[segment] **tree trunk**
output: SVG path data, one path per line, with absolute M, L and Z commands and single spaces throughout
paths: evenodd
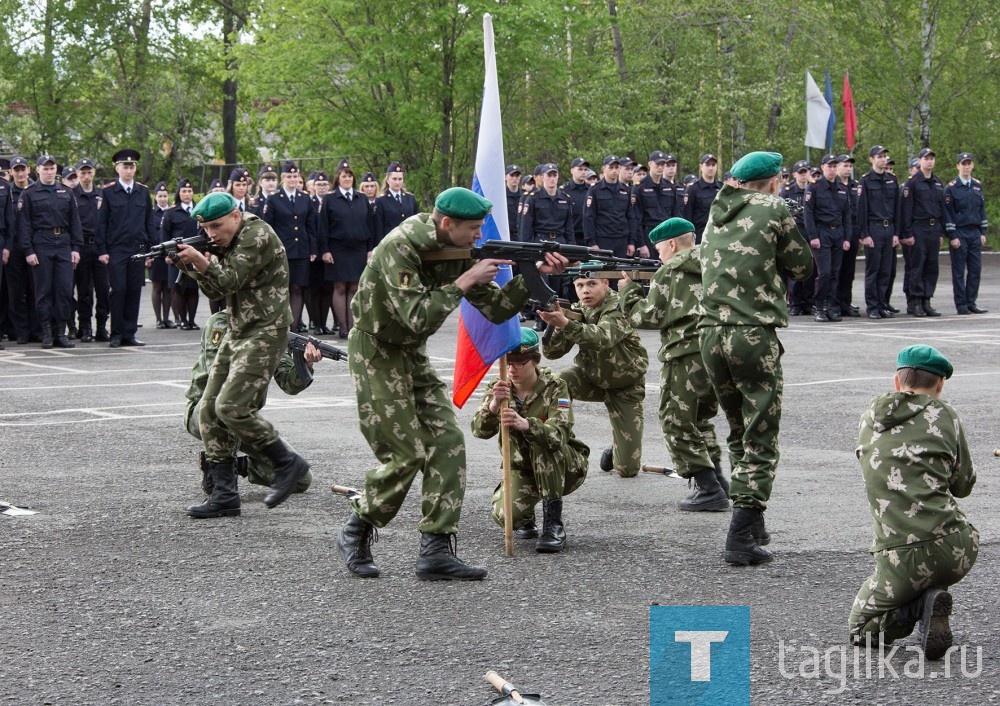
M 782 44 L 783 48 L 783 54 L 777 73 L 769 116 L 766 143 L 768 148 L 772 148 L 777 128 L 778 119 L 781 113 L 780 100 L 787 69 L 789 52 L 795 33 L 795 25 L 794 21 L 789 24 L 785 39 Z
M 238 83 L 237 79 L 239 64 L 233 49 L 236 38 L 246 24 L 246 14 L 242 5 L 237 9 L 235 2 L 231 4 L 223 2 L 220 6 L 222 10 L 222 24 L 226 77 L 223 82 L 222 122 L 223 144 L 223 159 L 226 164 L 235 164 L 239 162 L 237 134 Z
M 140 84 L 146 79 L 146 71 L 149 49 L 149 33 L 151 22 L 151 0 L 142 0 L 140 19 L 134 28 L 135 42 L 134 64 L 130 95 L 130 105 L 135 123 L 135 135 L 138 143 L 136 147 L 144 158 L 140 161 L 141 181 L 149 181 L 153 168 L 152 160 L 153 152 L 147 143 L 148 137 L 148 129 L 145 116 L 145 107 L 140 96 L 146 95 L 140 90 Z
M 917 107 L 919 121 L 920 143 L 923 147 L 930 146 L 931 120 L 931 110 L 930 101 L 933 78 L 932 71 L 932 62 L 936 45 L 937 15 L 936 9 L 932 10 L 929 4 L 929 0 L 921 0 L 921 72 L 920 76 L 921 92 Z
M 617 17 L 617 5 L 616 0 L 607 0 L 607 4 L 609 15 L 613 41 L 615 59 L 621 83 L 624 85 L 627 81 L 627 73 L 623 46 L 620 29 Z

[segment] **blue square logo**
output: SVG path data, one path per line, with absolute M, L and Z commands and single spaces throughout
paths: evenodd
M 652 606 L 650 612 L 650 706 L 750 706 L 750 607 Z

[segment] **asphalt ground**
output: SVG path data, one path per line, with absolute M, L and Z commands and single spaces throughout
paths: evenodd
M 425 584 L 414 577 L 419 495 L 412 491 L 401 513 L 380 535 L 373 551 L 383 577 L 368 581 L 351 578 L 336 554 L 334 537 L 348 514 L 347 502 L 329 492 L 330 483 L 359 485 L 375 460 L 358 430 L 352 386 L 344 363 L 321 362 L 312 388 L 294 398 L 273 389 L 264 413 L 314 466 L 314 488 L 271 511 L 262 504 L 264 489 L 242 483 L 243 517 L 195 522 L 183 513 L 186 506 L 200 501 L 197 442 L 182 430 L 183 393 L 197 352 L 199 333 L 156 329 L 144 292 L 140 350 L 88 343 L 68 352 L 11 344 L 0 355 L 0 499 L 38 511 L 31 517 L 0 516 L 0 704 L 485 704 L 495 695 L 481 678 L 491 668 L 553 705 L 640 705 L 649 702 L 649 610 L 651 605 L 750 605 L 753 704 L 984 704 L 1000 701 L 1000 633 L 995 605 L 1000 579 L 1000 521 L 997 394 L 1000 369 L 1000 256 L 986 256 L 980 302 L 991 314 L 958 317 L 950 303 L 946 257 L 935 303 L 946 315 L 938 319 L 848 320 L 825 325 L 797 316 L 783 333 L 785 386 L 779 471 L 767 516 L 776 560 L 760 567 L 729 568 L 720 557 L 730 513 L 686 514 L 673 507 L 688 492 L 684 482 L 645 473 L 628 481 L 599 471 L 596 457 L 611 440 L 606 411 L 597 403 L 575 403 L 576 433 L 594 449 L 588 482 L 565 502 L 569 547 L 561 555 L 536 555 L 530 542 L 518 542 L 514 558 L 504 557 L 501 531 L 489 519 L 489 499 L 500 473 L 496 443 L 467 436 L 469 479 L 458 549 L 461 557 L 490 568 L 486 582 Z M 968 578 L 953 589 L 955 641 L 969 652 L 964 674 L 956 654 L 946 677 L 941 663 L 927 664 L 922 677 L 902 674 L 913 653 L 896 653 L 882 674 L 841 668 L 851 599 L 870 570 L 870 520 L 854 449 L 858 419 L 871 397 L 889 390 L 898 349 L 920 342 L 937 346 L 957 367 L 943 394 L 963 417 L 979 476 L 974 494 L 959 503 L 984 538 L 980 558 Z M 647 380 L 645 461 L 668 464 L 657 421 L 657 333 L 641 332 L 653 360 Z M 442 376 L 450 379 L 457 318 L 453 317 L 428 345 Z M 476 405 L 472 400 L 458 415 L 466 430 Z M 814 670 L 810 648 L 828 660 Z M 862 300 L 859 263 L 854 302 Z

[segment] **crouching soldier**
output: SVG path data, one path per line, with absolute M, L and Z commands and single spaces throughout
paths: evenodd
M 201 441 L 199 422 L 202 398 L 211 368 L 229 324 L 229 311 L 224 309 L 209 318 L 202 332 L 200 355 L 192 370 L 191 383 L 186 393 L 187 403 L 184 416 L 184 423 L 188 432 Z M 236 472 L 252 484 L 270 487 L 273 480 L 274 466 L 270 459 L 258 449 L 248 447 L 236 457 Z M 272 379 L 286 394 L 296 395 L 303 391 L 311 384 L 312 380 L 303 380 L 296 371 L 294 357 L 287 351 L 281 359 Z M 207 495 L 212 495 L 213 483 L 205 451 L 201 452 L 202 488 Z M 322 353 L 308 343 L 303 355 L 309 367 L 322 359 Z M 301 493 L 308 489 L 312 481 L 311 469 L 298 481 L 294 492 Z
M 873 522 L 874 536 L 871 550 L 876 564 L 874 573 L 864 581 L 855 599 L 849 618 L 850 638 L 855 645 L 864 645 L 869 634 L 887 644 L 911 634 L 918 622 L 925 658 L 934 660 L 945 656 L 953 641 L 949 621 L 953 600 L 946 588 L 962 580 L 975 563 L 979 548 L 979 534 L 955 503 L 955 498 L 969 496 L 976 481 L 970 450 L 958 414 L 941 397 L 945 379 L 952 376 L 954 366 L 932 346 L 917 345 L 904 348 L 898 355 L 894 383 L 895 391 L 875 398 L 861 419 L 857 455 L 861 464 Z
M 553 336 L 542 346 L 546 358 L 557 359 L 567 354 L 576 344 L 579 348 L 573 366 L 559 373 L 559 377 L 566 382 L 571 399 L 603 402 L 608 410 L 614 444 L 602 453 L 601 470 L 614 470 L 623 478 L 636 477 L 640 471 L 644 420 L 645 375 L 648 367 L 648 355 L 639 337 L 621 310 L 617 292 L 611 290 L 607 279 L 591 277 L 586 266 L 581 266 L 577 274 L 573 275 L 583 321 L 570 320 L 558 306 L 551 312 L 538 311 L 538 316 L 554 327 Z M 601 263 L 596 263 L 595 269 L 601 269 Z
M 537 538 L 536 552 L 554 553 L 562 550 L 567 542 L 562 518 L 563 498 L 581 486 L 585 479 L 590 449 L 572 433 L 573 417 L 566 383 L 545 367 L 540 367 L 539 337 L 532 329 L 521 328 L 521 346 L 506 355 L 510 381 L 498 380 L 491 383 L 472 422 L 472 433 L 479 438 L 490 438 L 498 434 L 502 424 L 510 429 L 511 470 L 515 536 L 526 539 Z M 503 527 L 504 494 L 501 482 L 493 494 L 493 519 Z M 540 499 L 543 507 L 543 529 L 539 538 L 533 509 Z M 501 410 L 504 399 L 510 404 Z

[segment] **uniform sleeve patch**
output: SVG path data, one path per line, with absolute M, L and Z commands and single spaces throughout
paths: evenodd
M 224 329 L 217 328 L 212 330 L 210 340 L 211 346 L 217 347 L 220 345 L 225 332 Z
M 557 404 L 558 409 L 563 410 L 568 410 L 570 407 L 570 400 L 567 398 L 559 398 Z
M 398 271 L 397 280 L 398 286 L 402 288 L 407 288 L 412 286 L 416 274 L 413 271 L 406 269 L 401 269 Z

